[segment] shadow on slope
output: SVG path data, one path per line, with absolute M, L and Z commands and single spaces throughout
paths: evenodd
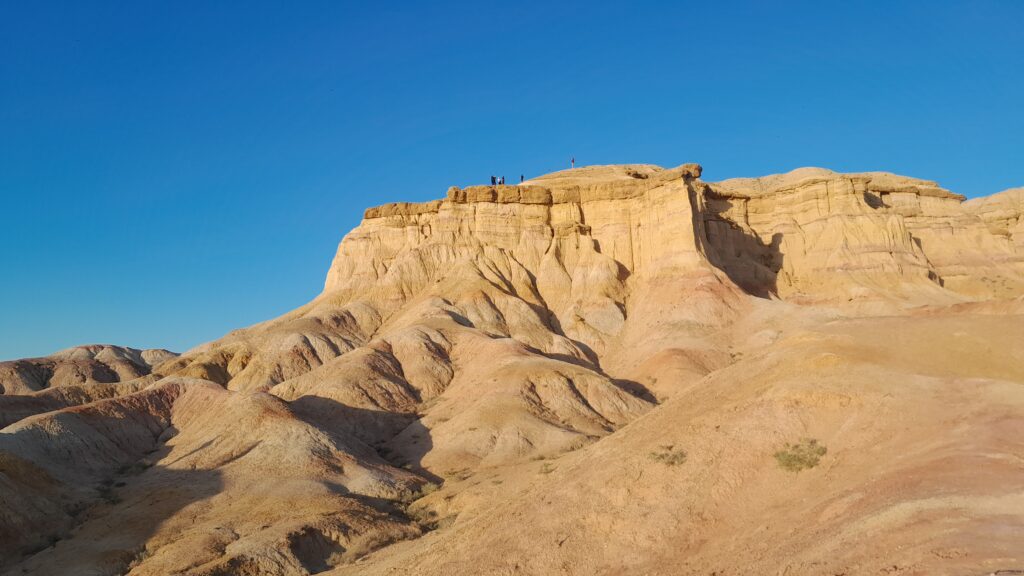
M 434 447 L 430 429 L 425 426 L 420 420 L 416 419 L 400 432 L 404 436 L 410 439 L 409 443 L 402 447 L 402 456 L 394 457 L 383 441 L 379 448 L 380 455 L 397 467 L 407 469 L 427 479 L 431 482 L 437 484 L 443 483 L 444 479 L 426 470 L 422 465 L 423 459 Z
M 96 442 L 97 452 L 82 459 L 73 454 L 57 462 L 66 468 L 54 471 L 52 463 L 40 463 L 6 450 L 0 450 L 0 481 L 8 498 L 18 499 L 20 506 L 4 502 L 6 513 L 0 528 L 4 563 L 8 569 L 4 574 L 54 574 L 63 573 L 124 574 L 149 555 L 145 545 L 164 522 L 190 506 L 212 498 L 223 490 L 224 484 L 219 470 L 178 470 L 154 464 L 171 451 L 163 442 L 177 434 L 172 426 L 157 434 L 128 441 L 114 436 L 107 447 L 103 441 Z M 110 416 L 92 416 L 88 425 L 97 430 L 114 430 L 125 425 L 122 418 Z M 41 446 L 44 453 L 60 447 Z M 39 438 L 28 438 L 39 447 Z
M 357 438 L 369 446 L 374 447 L 391 439 L 416 420 L 417 416 L 411 413 L 394 412 L 353 407 L 325 397 L 310 395 L 305 395 L 288 403 L 294 415 L 304 422 L 332 436 L 334 440 L 340 443 L 348 443 L 351 436 Z
M 225 576 L 229 574 L 315 574 L 349 561 L 387 543 L 420 534 L 399 506 L 418 484 L 407 473 L 390 470 L 369 447 L 336 427 L 287 424 L 292 414 L 281 401 L 265 395 L 237 395 L 207 386 L 212 395 L 193 396 L 171 421 L 153 393 L 59 412 L 26 422 L 0 434 L 0 555 L 9 575 L 36 574 L 154 575 L 176 573 L 194 576 Z M 347 413 L 350 427 L 382 418 L 385 428 L 400 431 L 403 420 L 368 410 L 320 406 L 319 418 Z M 208 418 L 223 419 L 225 406 L 235 407 L 227 429 L 221 430 Z M 150 413 L 121 403 L 151 401 Z M 313 421 L 315 411 L 308 406 L 300 412 Z M 205 406 L 207 414 L 195 412 L 197 405 Z M 332 439 L 324 444 L 321 432 Z
M 723 271 L 736 285 L 749 294 L 761 298 L 768 298 L 777 295 L 777 276 L 782 267 L 784 256 L 780 249 L 783 234 L 774 233 L 770 243 L 766 244 L 757 235 L 743 229 L 731 221 L 724 219 L 715 220 L 715 226 L 709 226 L 709 249 L 707 256 L 711 264 Z

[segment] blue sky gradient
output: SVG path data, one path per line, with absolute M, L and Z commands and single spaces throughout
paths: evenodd
M 700 162 L 708 180 L 776 173 L 811 164 L 843 171 L 885 170 L 934 180 L 972 197 L 1024 184 L 1024 2 L 634 2 L 398 3 L 310 2 L 40 2 L 0 2 L 0 359 L 47 354 L 70 345 L 100 342 L 181 350 L 294 308 L 317 295 L 337 243 L 371 204 L 440 198 L 448 186 L 482 183 L 492 174 L 528 177 L 564 168 L 572 154 L 580 164 Z

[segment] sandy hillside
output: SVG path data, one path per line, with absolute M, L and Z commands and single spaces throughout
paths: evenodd
M 518 186 L 452 187 L 441 201 L 375 206 L 341 242 L 320 295 L 299 309 L 182 353 L 94 345 L 0 365 L 0 573 L 117 575 L 674 574 L 979 574 L 1024 569 L 1024 203 L 1020 188 L 969 201 L 934 182 L 882 172 L 843 174 L 815 167 L 767 177 L 703 182 L 698 164 L 667 169 L 651 165 L 592 166 L 541 176 Z

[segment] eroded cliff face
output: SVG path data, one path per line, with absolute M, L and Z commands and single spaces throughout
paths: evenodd
M 445 200 L 419 204 L 394 204 L 368 209 L 363 223 L 344 238 L 328 274 L 324 292 L 312 303 L 280 318 L 230 335 L 198 348 L 163 367 L 164 371 L 214 380 L 235 389 L 266 389 L 323 365 L 327 361 L 370 343 L 374 338 L 421 323 L 424 317 L 443 316 L 492 336 L 509 337 L 543 353 L 598 366 L 600 356 L 625 330 L 630 296 L 682 281 L 686 291 L 700 284 L 686 280 L 699 275 L 725 292 L 735 291 L 721 282 L 703 255 L 702 195 L 697 188 L 700 166 L 686 165 L 670 170 L 642 165 L 586 168 L 542 177 L 521 186 L 452 188 Z M 706 306 L 688 306 L 695 320 L 712 322 L 719 317 L 717 298 L 705 298 Z
M 712 257 L 741 285 L 756 293 L 809 302 L 886 298 L 917 304 L 941 302 L 962 298 L 1005 298 L 1024 294 L 1023 254 L 1006 234 L 994 233 L 961 196 L 942 189 L 934 182 L 881 173 L 841 174 L 821 169 L 804 169 L 764 178 L 730 180 L 709 185 L 707 218 L 710 243 L 716 250 Z M 1001 210 L 1008 218 L 1013 208 Z
M 627 283 L 637 284 L 664 275 L 710 269 L 703 255 L 702 196 L 694 185 L 701 167 L 686 164 L 670 171 L 648 166 L 596 167 L 539 178 L 521 186 L 451 188 L 446 200 L 422 204 L 393 204 L 367 210 L 365 221 L 342 241 L 328 275 L 322 299 L 363 300 L 380 310 L 392 310 L 463 267 L 474 268 L 466 277 L 478 276 L 505 286 L 508 292 L 536 309 L 552 312 L 551 318 L 537 317 L 542 333 L 550 329 L 599 352 L 622 328 L 626 318 Z M 468 318 L 474 325 L 507 336 L 518 327 L 500 325 L 509 316 L 466 301 Z M 524 342 L 548 352 L 576 354 L 573 343 L 534 337 L 531 327 L 521 327 Z
M 1024 247 L 1024 188 L 1014 188 L 990 196 L 977 198 L 966 202 L 962 205 L 966 211 L 979 217 L 988 227 L 990 232 L 994 235 L 1007 238 L 1018 250 Z
M 1020 451 L 1024 233 L 1020 189 L 969 202 L 931 182 L 884 173 L 840 174 L 821 169 L 707 184 L 695 164 L 668 169 L 647 165 L 595 166 L 549 174 L 516 186 L 451 188 L 440 201 L 377 206 L 341 241 L 319 297 L 286 315 L 226 335 L 180 355 L 92 347 L 0 367 L 0 500 L 11 512 L 0 520 L 0 570 L 188 575 L 354 573 L 546 572 L 555 563 L 575 573 L 676 573 L 684 558 L 699 572 L 805 572 L 868 573 L 891 567 L 893 556 L 922 573 L 960 570 L 959 558 L 996 557 L 1015 546 L 1011 538 L 977 538 L 1006 523 L 1001 511 L 1020 505 L 1012 454 Z M 787 442 L 813 436 L 829 446 L 827 469 L 786 476 L 771 455 Z M 986 484 L 948 475 L 950 460 L 995 478 Z M 952 518 L 959 528 L 929 533 L 929 521 Z M 920 521 L 905 511 L 930 501 Z M 967 463 L 978 452 L 998 456 Z
M 967 201 L 962 205 L 965 211 L 984 222 L 988 236 L 974 226 L 975 234 L 982 239 L 978 244 L 985 247 L 984 254 L 994 262 L 1003 273 L 997 276 L 985 274 L 986 280 L 981 280 L 983 287 L 979 292 L 1006 295 L 1020 294 L 1023 290 L 1021 279 L 1024 275 L 1024 188 L 1015 188 L 985 197 L 978 198 Z M 954 222 L 946 230 L 947 235 L 954 235 Z
M 210 379 L 235 389 L 265 390 L 306 373 L 398 329 L 410 330 L 425 317 L 445 317 L 494 337 L 508 337 L 542 353 L 581 362 L 631 378 L 643 366 L 645 353 L 623 359 L 620 350 L 640 351 L 663 332 L 678 340 L 681 328 L 695 338 L 680 350 L 685 363 L 706 364 L 699 328 L 726 325 L 748 304 L 742 293 L 806 304 L 854 305 L 884 312 L 903 307 L 1013 297 L 1024 293 L 1024 256 L 1020 244 L 1019 194 L 1006 193 L 997 200 L 969 203 L 933 182 L 885 173 L 843 174 L 812 168 L 760 178 L 702 183 L 699 165 L 688 164 L 670 170 L 648 165 L 599 166 L 554 173 L 514 186 L 451 188 L 444 199 L 419 204 L 395 203 L 368 209 L 363 222 L 343 239 L 328 273 L 323 293 L 310 304 L 278 319 L 232 334 L 165 365 L 165 371 Z

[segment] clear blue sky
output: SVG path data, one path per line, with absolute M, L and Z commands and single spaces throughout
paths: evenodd
M 494 173 L 516 178 L 564 168 L 571 154 L 582 164 L 645 162 L 671 166 L 690 161 L 703 163 L 707 180 L 767 174 L 813 164 L 840 170 L 885 170 L 933 179 L 970 197 L 1024 184 L 1024 2 L 644 2 L 388 3 L 364 2 L 0 2 L 0 359 L 46 354 L 74 344 L 101 342 L 182 350 L 303 304 L 318 293 L 337 243 L 370 204 L 441 197 L 448 186 L 481 183 Z

